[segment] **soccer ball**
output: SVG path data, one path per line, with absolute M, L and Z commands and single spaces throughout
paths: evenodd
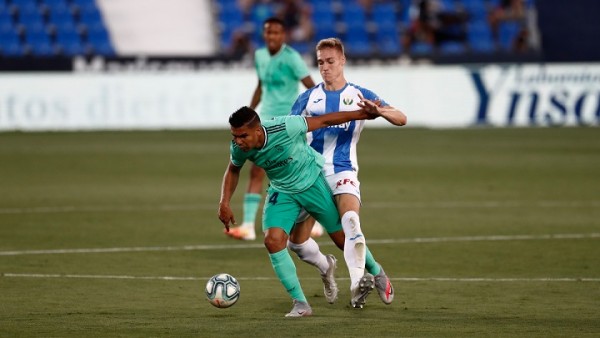
M 222 273 L 213 276 L 208 281 L 205 288 L 205 292 L 208 300 L 213 306 L 220 308 L 227 308 L 235 304 L 239 298 L 240 294 L 240 286 L 237 280 L 232 276 L 226 273 Z

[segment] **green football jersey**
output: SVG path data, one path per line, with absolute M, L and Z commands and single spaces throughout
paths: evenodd
M 261 120 L 267 120 L 277 116 L 289 115 L 292 106 L 299 94 L 299 81 L 305 77 L 310 75 L 308 68 L 299 53 L 289 46 L 284 44 L 279 52 L 272 56 L 266 47 L 258 49 L 255 53 L 255 66 L 257 74 L 261 82 L 262 93 L 260 107 Z
M 284 116 L 261 122 L 265 132 L 265 144 L 262 149 L 252 149 L 247 152 L 242 151 L 233 141 L 230 148 L 231 161 L 234 165 L 241 167 L 247 159 L 264 169 L 273 189 L 281 192 L 296 193 L 304 191 L 312 185 L 320 175 L 325 159 L 309 145 L 306 140 L 307 126 L 305 118 L 301 116 Z

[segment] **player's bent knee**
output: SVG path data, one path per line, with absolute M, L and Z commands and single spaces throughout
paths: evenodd
M 287 235 L 283 231 L 276 233 L 272 231 L 268 231 L 265 236 L 264 240 L 264 244 L 267 249 L 270 253 L 275 253 L 280 251 L 286 248 L 287 244 Z

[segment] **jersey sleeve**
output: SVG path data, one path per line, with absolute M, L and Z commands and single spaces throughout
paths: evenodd
M 300 80 L 310 75 L 309 69 L 299 53 L 294 51 L 291 58 L 289 59 L 292 61 L 291 68 L 292 66 L 292 71 L 296 79 Z
M 301 116 L 287 116 L 285 118 L 286 130 L 288 134 L 292 139 L 300 135 L 305 136 L 308 130 L 308 126 L 305 118 Z
M 303 115 L 303 111 L 305 110 L 312 89 L 309 89 L 298 96 L 291 109 L 290 115 Z
M 372 91 L 368 89 L 358 86 L 355 85 L 356 88 L 359 89 L 364 98 L 373 101 L 380 100 L 381 102 L 381 106 L 389 106 L 389 105 L 383 98 L 377 97 L 379 96 Z

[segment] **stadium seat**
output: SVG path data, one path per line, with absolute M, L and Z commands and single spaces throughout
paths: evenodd
M 440 54 L 447 55 L 454 55 L 461 54 L 465 53 L 466 49 L 465 44 L 458 42 L 448 41 L 450 42 L 444 42 L 440 44 L 439 49 Z
M 57 33 L 56 38 L 56 43 L 58 48 L 63 55 L 70 56 L 81 55 L 85 54 L 86 49 L 79 35 L 76 31 L 69 31 L 65 30 Z
M 44 29 L 30 29 L 26 31 L 25 37 L 25 41 L 28 48 L 29 53 L 35 56 L 39 56 L 43 57 L 55 55 L 55 51 L 48 34 Z
M 498 30 L 498 40 L 501 48 L 507 51 L 512 50 L 514 40 L 521 29 L 521 23 L 514 21 L 505 21 L 500 23 Z
M 315 33 L 314 38 L 317 42 L 318 41 L 325 38 L 333 37 L 337 36 L 336 28 L 336 24 L 335 21 L 325 20 L 324 20 L 315 25 Z
M 43 25 L 45 24 L 44 19 L 37 6 L 24 5 L 24 6 L 17 6 L 18 16 L 18 22 L 26 26 L 27 27 Z
M 310 52 L 311 52 L 311 45 L 307 42 L 293 42 L 289 45 L 293 48 L 298 52 L 301 54 L 306 54 Z
M 488 53 L 494 52 L 496 48 L 493 40 L 491 31 L 489 26 L 486 21 L 475 21 L 468 24 L 467 38 L 471 50 L 475 52 Z
M 112 56 L 116 54 L 114 50 L 108 33 L 103 27 L 95 27 L 95 28 L 87 32 L 87 38 L 88 46 L 93 53 L 108 56 Z
M 393 27 L 387 28 L 384 26 L 377 29 L 375 36 L 376 44 L 380 55 L 387 57 L 390 56 L 396 56 L 400 54 L 402 50 L 399 32 Z
M 445 11 L 455 11 L 457 7 L 456 5 L 456 1 L 454 0 L 441 0 L 438 2 L 440 2 L 442 6 Z
M 432 54 L 434 49 L 432 44 L 424 42 L 418 41 L 414 43 L 413 43 L 410 49 L 411 54 L 418 55 L 420 56 Z
M 470 20 L 474 21 L 485 20 L 488 13 L 488 9 L 485 2 L 481 0 L 462 0 L 463 5 L 470 16 Z
M 19 56 L 23 55 L 23 50 L 18 33 L 16 32 L 14 28 L 2 25 L 0 28 L 0 54 L 7 56 Z
M 345 45 L 345 50 L 347 55 L 355 57 L 367 57 L 375 55 L 374 49 L 368 41 L 350 40 L 346 40 Z
M 344 36 L 344 42 L 346 51 L 348 55 L 362 57 L 371 55 L 375 54 L 370 42 L 369 37 L 367 33 L 363 27 L 355 25 L 350 25 Z
M 353 2 L 349 2 L 344 4 L 341 16 L 343 22 L 348 30 L 352 30 L 355 31 L 359 29 L 366 30 L 367 24 L 366 14 L 362 6 Z

